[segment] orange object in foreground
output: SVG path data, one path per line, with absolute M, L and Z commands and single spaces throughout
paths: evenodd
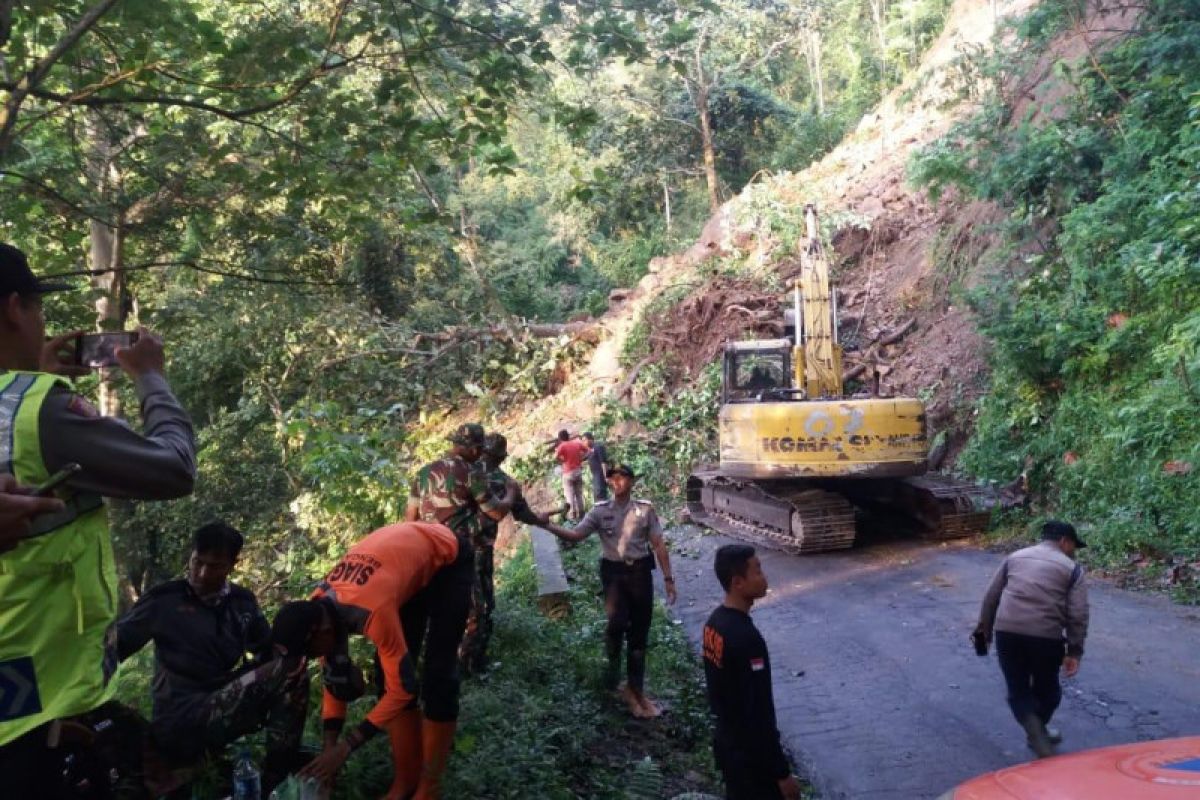
M 942 796 L 942 800 L 1179 800 L 1200 798 L 1200 735 L 1101 748 L 1044 759 L 982 775 L 963 784 Z

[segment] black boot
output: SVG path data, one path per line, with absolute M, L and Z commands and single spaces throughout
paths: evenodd
M 1055 748 L 1043 722 L 1035 713 L 1029 713 L 1021 717 L 1020 723 L 1027 733 L 1028 745 L 1039 758 L 1046 758 L 1056 754 Z

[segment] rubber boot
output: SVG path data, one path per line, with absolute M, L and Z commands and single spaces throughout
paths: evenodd
M 402 711 L 400 715 L 387 725 L 387 731 L 391 747 L 394 771 L 394 780 L 384 800 L 406 800 L 417 790 L 422 770 L 422 715 L 419 707 Z
M 438 800 L 441 796 L 441 784 L 453 743 L 456 726 L 456 721 L 440 722 L 424 719 L 421 724 L 421 735 L 423 760 L 420 780 L 414 800 Z
M 1046 758 L 1056 754 L 1055 748 L 1050 739 L 1043 722 L 1035 713 L 1028 713 L 1021 718 L 1020 723 L 1027 734 L 1028 745 L 1039 758 Z

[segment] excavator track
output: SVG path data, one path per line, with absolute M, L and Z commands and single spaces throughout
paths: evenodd
M 767 547 L 799 555 L 849 549 L 855 541 L 855 516 L 853 507 L 840 495 L 817 488 L 786 482 L 777 484 L 733 479 L 715 472 L 698 472 L 688 478 L 687 505 L 693 520 L 717 531 Z
M 997 501 L 994 490 L 938 474 L 896 479 L 861 481 L 822 480 L 818 481 L 759 481 L 736 479 L 711 469 L 693 474 L 687 483 L 687 505 L 693 521 L 725 534 L 771 548 L 799 555 L 846 549 L 855 543 L 855 506 L 898 515 L 916 524 L 922 538 L 939 541 L 968 537 L 985 532 Z
M 990 521 L 991 511 L 998 503 L 995 491 L 987 487 L 964 482 L 945 475 L 928 474 L 923 476 L 906 478 L 904 483 L 923 496 L 921 505 L 935 512 L 932 518 L 921 515 L 925 523 L 923 537 L 928 539 L 943 540 L 969 537 L 985 532 Z

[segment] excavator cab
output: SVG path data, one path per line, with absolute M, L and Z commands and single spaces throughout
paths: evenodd
M 793 395 L 790 378 L 792 373 L 792 342 L 786 339 L 727 342 L 724 353 L 722 403 L 760 402 L 770 399 L 786 399 Z

